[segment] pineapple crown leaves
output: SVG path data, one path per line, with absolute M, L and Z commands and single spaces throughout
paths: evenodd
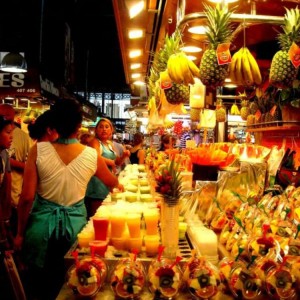
M 148 77 L 148 81 L 152 83 L 151 87 L 155 87 L 155 82 L 159 79 L 160 75 L 160 72 L 162 72 L 166 70 L 169 57 L 173 54 L 179 52 L 181 47 L 183 46 L 181 33 L 179 29 L 177 28 L 170 37 L 168 34 L 165 38 L 164 44 L 159 51 L 152 53 L 150 53 L 152 57 L 152 64 L 150 70 L 150 76 Z M 151 95 L 152 91 L 150 91 Z
M 179 163 L 177 163 L 173 160 L 163 168 L 158 176 L 156 176 L 156 184 L 157 182 L 156 191 L 161 194 L 163 195 L 164 201 L 168 204 L 172 205 L 177 203 L 181 194 L 181 184 L 182 178 L 179 171 Z
M 207 23 L 208 29 L 206 35 L 211 45 L 210 46 L 211 48 L 216 49 L 218 44 L 227 42 L 231 42 L 233 35 L 233 27 L 231 23 L 230 24 L 230 19 L 232 12 L 227 11 L 226 7 L 221 8 L 218 4 L 215 8 L 204 4 L 205 12 L 207 19 Z
M 293 9 L 289 9 L 285 8 L 286 12 L 286 13 L 284 17 L 284 24 L 281 26 L 283 30 L 283 33 L 279 33 L 278 35 L 278 39 L 280 46 L 282 50 L 288 51 L 293 42 L 298 43 L 300 42 L 300 11 L 297 7 Z

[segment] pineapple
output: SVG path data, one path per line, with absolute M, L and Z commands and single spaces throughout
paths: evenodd
M 225 80 L 228 75 L 229 69 L 229 64 L 218 65 L 216 50 L 218 45 L 224 43 L 230 43 L 233 36 L 233 30 L 231 25 L 229 21 L 230 20 L 231 12 L 228 12 L 225 7 L 221 8 L 220 6 L 213 8 L 205 5 L 207 20 L 208 18 L 208 29 L 206 34 L 209 41 L 209 48 L 205 51 L 201 60 L 200 67 L 200 78 L 203 84 L 210 87 L 215 88 L 218 86 L 222 86 Z
M 256 124 L 255 123 L 255 116 L 253 114 L 249 114 L 247 117 L 247 124 L 246 122 L 247 126 L 249 126 Z
M 217 102 L 216 109 L 216 121 L 219 122 L 225 122 L 226 120 L 226 110 L 223 105 L 223 102 L 220 98 Z
M 180 51 L 181 43 L 181 35 L 179 30 L 175 30 L 171 36 L 166 36 L 164 45 L 159 51 L 154 54 L 153 58 L 153 62 L 150 71 L 150 76 L 148 77 L 149 95 L 149 100 L 153 96 L 158 97 L 156 96 L 161 93 L 157 91 L 158 87 L 160 90 L 159 78 L 160 80 L 160 73 L 167 69 L 167 63 L 170 56 L 176 52 Z
M 256 101 L 252 101 L 254 102 L 251 102 L 249 108 L 250 108 L 250 112 L 252 115 L 256 115 L 255 114 L 259 108 L 258 103 Z
M 249 105 L 248 100 L 245 100 L 245 99 L 241 101 L 241 105 L 242 107 L 240 113 L 241 111 L 241 118 L 246 121 L 248 116 L 250 113 L 250 109 Z
M 188 103 L 189 103 L 190 92 L 189 88 L 190 87 L 183 84 L 172 83 L 172 87 L 164 90 L 167 101 L 171 104 Z
M 274 120 L 272 115 L 269 110 L 265 115 L 265 117 L 264 122 L 267 123 L 272 122 Z
M 297 75 L 297 70 L 292 63 L 289 57 L 288 53 L 291 46 L 293 42 L 298 43 L 300 42 L 300 10 L 297 8 L 293 9 L 286 9 L 286 13 L 284 17 L 284 24 L 282 25 L 283 33 L 278 34 L 278 39 L 281 49 L 274 56 L 272 60 L 269 78 L 271 84 L 280 88 L 291 87 L 293 82 Z

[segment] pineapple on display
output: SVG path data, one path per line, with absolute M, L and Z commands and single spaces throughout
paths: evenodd
M 287 87 L 292 87 L 293 82 L 297 75 L 297 70 L 292 63 L 289 57 L 289 50 L 293 42 L 298 43 L 300 42 L 300 10 L 297 8 L 293 9 L 286 9 L 286 13 L 284 17 L 284 24 L 282 25 L 283 33 L 278 34 L 278 39 L 281 49 L 274 56 L 272 60 L 269 78 L 271 84 L 282 88 Z
M 247 117 L 247 123 L 246 121 L 247 126 L 250 126 L 255 124 L 255 115 L 253 114 L 249 114 Z
M 167 63 L 170 56 L 180 50 L 181 44 L 181 35 L 179 30 L 175 30 L 171 36 L 166 36 L 164 45 L 159 51 L 154 53 L 152 65 L 150 71 L 150 75 L 148 79 L 149 93 L 149 100 L 153 96 L 155 96 L 158 106 L 160 97 L 160 73 L 167 69 Z
M 248 100 L 244 99 L 241 101 L 241 105 L 242 107 L 240 111 L 241 113 L 241 118 L 246 121 L 247 121 L 247 118 L 250 113 L 250 109 Z
M 171 104 L 188 103 L 189 103 L 190 92 L 189 87 L 189 86 L 182 84 L 172 83 L 172 84 L 171 88 L 167 89 L 164 90 L 167 101 Z
M 216 121 L 219 122 L 225 122 L 226 120 L 226 110 L 224 106 L 223 107 L 223 103 L 222 99 L 218 99 L 217 101 L 216 108 Z
M 222 86 L 229 72 L 229 64 L 219 65 L 218 62 L 216 52 L 218 45 L 224 43 L 229 43 L 233 37 L 233 30 L 230 21 L 231 12 L 227 11 L 225 7 L 217 6 L 212 8 L 212 7 L 205 5 L 206 14 L 208 21 L 207 27 L 208 27 L 206 34 L 209 42 L 209 47 L 203 54 L 200 65 L 200 78 L 203 84 L 209 87 L 215 88 L 218 86 Z
M 264 123 L 265 121 L 265 123 L 272 122 L 274 120 L 272 115 L 270 111 L 269 111 L 265 113 Z
M 250 114 L 255 115 L 255 114 L 259 108 L 258 103 L 256 101 L 252 101 L 249 106 L 250 112 Z

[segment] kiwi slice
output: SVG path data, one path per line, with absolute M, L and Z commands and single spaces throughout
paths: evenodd
M 161 288 L 167 288 L 172 286 L 173 282 L 173 278 L 169 276 L 164 275 L 160 277 L 159 283 Z
M 123 283 L 126 285 L 133 285 L 135 280 L 134 276 L 131 274 L 126 274 L 123 278 Z
M 199 284 L 201 287 L 202 288 L 207 287 L 210 283 L 210 279 L 208 275 L 207 274 L 203 274 L 199 276 L 198 279 Z

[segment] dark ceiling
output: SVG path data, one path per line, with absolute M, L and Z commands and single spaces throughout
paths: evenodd
M 24 52 L 29 68 L 34 68 L 49 79 L 59 85 L 66 86 L 71 90 L 75 92 L 81 91 L 88 92 L 129 92 L 129 88 L 126 84 L 113 9 L 112 0 L 4 0 L 0 0 L 1 5 L 0 26 L 0 52 L 13 51 Z M 70 30 L 72 55 L 73 59 L 66 69 L 65 57 L 65 23 L 69 24 Z

